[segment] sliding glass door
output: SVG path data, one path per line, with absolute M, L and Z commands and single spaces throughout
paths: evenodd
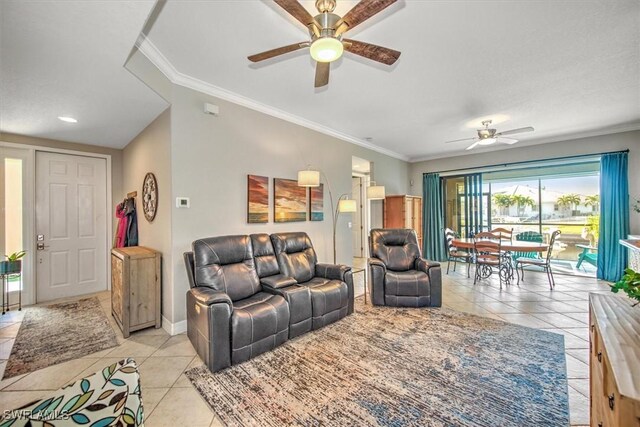
M 560 230 L 561 234 L 553 249 L 552 258 L 556 267 L 569 273 L 596 274 L 592 256 L 578 266 L 578 260 L 583 253 L 596 254 L 599 229 L 599 161 L 592 161 L 541 167 L 532 167 L 469 175 L 443 177 L 445 226 L 452 229 L 463 237 L 470 237 L 475 233 L 500 227 L 513 230 L 515 238 L 523 232 L 539 233 L 543 241 L 548 241 L 553 231 Z

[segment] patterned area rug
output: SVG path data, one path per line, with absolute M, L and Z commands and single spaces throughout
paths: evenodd
M 289 341 L 275 350 L 244 363 L 214 374 L 202 366 L 187 371 L 188 378 L 224 423 L 230 426 L 282 426 L 286 425 L 327 426 L 568 426 L 569 414 L 563 336 L 446 309 L 399 309 L 358 305 L 356 313 L 332 325 Z
M 97 298 L 93 297 L 46 306 L 39 306 L 27 308 L 4 372 L 4 378 L 8 378 L 81 357 L 103 350 L 114 347 L 118 345 L 115 333 L 110 324 Z

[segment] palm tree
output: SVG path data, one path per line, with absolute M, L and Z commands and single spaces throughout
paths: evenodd
M 510 197 L 512 198 L 514 205 L 515 203 L 518 207 L 518 216 L 524 216 L 524 211 L 526 207 L 526 206 L 535 207 L 536 203 L 535 203 L 534 199 L 529 196 L 518 195 L 514 195 Z
M 492 197 L 492 203 L 496 206 L 500 208 L 500 215 L 506 215 L 509 213 L 505 213 L 506 210 L 515 203 L 515 202 L 510 195 L 502 194 L 494 194 Z
M 566 194 L 558 198 L 557 201 L 558 206 L 562 207 L 571 211 L 573 211 L 575 206 L 579 205 L 581 201 L 579 194 L 572 193 L 570 194 Z
M 585 197 L 585 200 L 584 205 L 587 206 L 591 206 L 593 211 L 598 211 L 599 209 L 599 195 L 595 194 L 597 195 L 589 195 Z

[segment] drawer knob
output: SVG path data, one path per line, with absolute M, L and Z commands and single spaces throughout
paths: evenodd
M 602 362 L 602 352 L 598 352 L 597 354 L 597 358 L 599 362 Z
M 615 401 L 614 403 L 615 398 L 614 394 L 612 394 L 608 396 L 608 400 L 610 409 L 613 410 Z

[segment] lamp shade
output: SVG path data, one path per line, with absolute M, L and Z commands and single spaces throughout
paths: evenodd
M 385 199 L 385 187 L 383 186 L 372 185 L 372 186 L 367 187 L 367 198 L 370 200 L 381 200 Z
M 357 211 L 357 205 L 355 200 L 351 199 L 343 199 L 338 201 L 338 211 L 341 213 L 352 213 Z
M 320 172 L 311 170 L 303 170 L 298 172 L 298 186 L 309 187 L 319 187 L 320 183 Z

